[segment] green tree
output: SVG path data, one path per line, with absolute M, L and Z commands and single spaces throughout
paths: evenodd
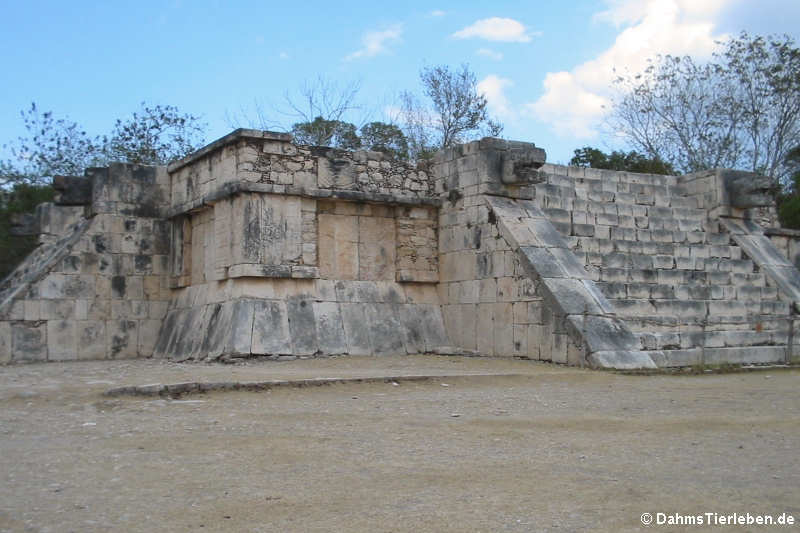
M 353 150 L 361 147 L 361 141 L 353 124 L 338 120 L 329 120 L 318 115 L 313 121 L 301 122 L 293 124 L 291 132 L 297 144 L 317 146 L 328 146 L 342 149 Z
M 396 159 L 407 159 L 409 149 L 407 140 L 403 132 L 398 126 L 381 122 L 371 122 L 364 125 L 360 130 L 362 146 L 370 150 L 384 153 Z
M 569 164 L 574 166 L 578 166 L 619 171 L 669 175 L 675 175 L 675 171 L 672 165 L 656 158 L 649 158 L 635 151 L 626 152 L 622 151 L 613 151 L 609 155 L 596 148 L 587 146 L 582 148 L 574 150 L 574 155 Z
M 788 152 L 786 159 L 787 165 L 792 171 L 791 180 L 791 187 L 786 189 L 784 193 L 778 196 L 778 210 L 780 223 L 784 228 L 800 229 L 800 144 Z
M 0 162 L 0 185 L 5 187 L 19 183 L 48 184 L 54 175 L 81 175 L 86 167 L 102 166 L 114 161 L 142 164 L 165 164 L 185 156 L 202 146 L 205 126 L 198 117 L 180 112 L 176 107 L 156 105 L 151 107 L 142 102 L 141 110 L 124 119 L 118 119 L 112 131 L 106 135 L 91 136 L 77 123 L 66 118 L 56 118 L 51 111 L 43 112 L 33 103 L 30 108 L 20 112 L 27 134 L 6 145 L 13 157 L 13 161 Z
M 419 158 L 428 156 L 436 150 L 462 143 L 478 136 L 497 136 L 501 134 L 503 127 L 498 121 L 490 117 L 488 111 L 488 102 L 484 94 L 478 91 L 476 75 L 464 63 L 459 70 L 452 70 L 447 64 L 424 68 L 419 72 L 424 94 L 430 101 L 429 105 L 422 104 L 413 93 L 405 92 L 401 94 L 401 114 L 405 127 L 405 132 L 413 157 Z
M 689 57 L 658 56 L 643 73 L 621 76 L 616 81 L 621 94 L 615 99 L 609 125 L 622 135 L 634 149 L 650 158 L 665 161 L 683 173 L 719 167 L 734 168 L 767 174 L 786 186 L 790 173 L 786 157 L 789 150 L 800 143 L 800 51 L 789 36 L 751 36 L 744 32 L 721 44 L 722 48 L 708 63 L 700 63 Z
M 202 145 L 205 126 L 196 116 L 180 113 L 175 106 L 148 106 L 143 103 L 140 111 L 125 119 L 117 120 L 111 133 L 104 136 L 91 136 L 77 123 L 65 118 L 56 118 L 51 111 L 41 112 L 35 103 L 21 113 L 27 134 L 7 145 L 14 159 L 10 161 L 0 161 L 0 250 L 0 277 L 4 277 L 36 247 L 36 237 L 11 235 L 12 217 L 18 214 L 33 211 L 37 204 L 52 200 L 53 191 L 49 184 L 54 175 L 81 175 L 88 166 L 102 166 L 114 161 L 142 164 L 165 164 L 189 154 Z
M 180 112 L 176 106 L 164 105 L 147 106 L 143 101 L 140 110 L 127 119 L 117 119 L 111 135 L 105 140 L 103 153 L 105 161 L 123 161 L 131 163 L 151 165 L 164 165 L 181 158 L 199 149 L 204 143 L 204 134 L 206 126 L 199 117 Z
M 100 164 L 104 161 L 104 139 L 98 136 L 89 136 L 77 123 L 65 118 L 56 118 L 51 111 L 41 112 L 34 102 L 30 108 L 20 113 L 27 134 L 4 146 L 9 149 L 15 161 L 5 161 L 0 164 L 0 186 L 4 187 L 18 183 L 47 184 L 54 175 L 74 175 L 82 173 L 85 168 Z
M 9 188 L 0 189 L 0 250 L 4 250 L 0 257 L 0 279 L 5 278 L 37 245 L 37 238 L 33 236 L 12 235 L 12 218 L 18 214 L 32 212 L 38 204 L 52 200 L 54 192 L 51 186 L 20 181 Z

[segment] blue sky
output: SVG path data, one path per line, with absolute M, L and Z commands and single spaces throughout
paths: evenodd
M 495 114 L 505 125 L 506 138 L 533 142 L 547 150 L 550 162 L 567 162 L 574 149 L 588 144 L 608 149 L 618 145 L 600 127 L 614 68 L 639 71 L 646 58 L 660 52 L 708 57 L 716 39 L 745 30 L 754 34 L 787 33 L 800 42 L 800 0 L 573 0 L 569 2 L 361 2 L 222 2 L 209 0 L 142 2 L 7 2 L 0 25 L 4 97 L 0 101 L 0 144 L 24 133 L 19 112 L 35 101 L 39 107 L 77 121 L 91 133 L 109 132 L 115 120 L 136 110 L 141 102 L 170 104 L 203 117 L 209 126 L 208 142 L 232 130 L 230 115 L 248 114 L 254 119 L 256 103 L 275 121 L 290 125 L 292 119 L 273 112 L 283 107 L 284 93 L 296 94 L 301 85 L 320 76 L 342 86 L 360 80 L 359 97 L 371 120 L 383 120 L 402 89 L 421 93 L 417 74 L 424 65 L 468 63 L 477 76 Z M 364 112 L 351 119 L 363 120 Z

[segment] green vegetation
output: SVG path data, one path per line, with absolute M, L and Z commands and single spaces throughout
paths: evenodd
M 656 158 L 649 158 L 635 151 L 628 152 L 618 151 L 613 151 L 609 155 L 596 148 L 587 146 L 582 148 L 574 150 L 574 155 L 569 164 L 575 166 L 642 173 L 670 175 L 675 175 L 676 173 L 672 165 Z
M 0 161 L 0 264 L 0 278 L 4 277 L 37 246 L 35 236 L 11 236 L 11 221 L 14 215 L 32 212 L 38 204 L 52 200 L 54 192 L 50 185 L 53 175 L 82 175 L 86 168 L 92 166 L 104 166 L 114 161 L 142 164 L 165 164 L 185 156 L 202 146 L 205 126 L 198 117 L 182 113 L 174 106 L 149 106 L 143 103 L 140 110 L 125 119 L 118 119 L 112 131 L 103 136 L 90 136 L 78 123 L 65 118 L 57 118 L 51 111 L 41 112 L 34 102 L 30 108 L 20 112 L 27 134 L 3 146 L 10 151 L 14 160 Z
M 787 154 L 787 163 L 793 170 L 791 177 L 791 187 L 787 188 L 784 193 L 778 195 L 778 210 L 780 223 L 785 228 L 796 229 L 800 229 L 800 145 L 798 145 Z
M 52 200 L 54 192 L 51 186 L 25 183 L 18 183 L 9 189 L 0 189 L 0 250 L 4 250 L 0 257 L 0 279 L 5 278 L 37 245 L 37 240 L 35 236 L 19 236 L 11 235 L 12 217 L 19 214 L 32 212 L 38 204 Z

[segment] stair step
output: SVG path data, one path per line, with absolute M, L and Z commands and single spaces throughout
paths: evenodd
M 663 368 L 668 367 L 682 367 L 700 365 L 731 364 L 758 364 L 781 363 L 786 362 L 787 350 L 786 346 L 745 346 L 741 347 L 699 348 L 655 351 L 648 352 L 656 365 Z
M 643 316 L 662 317 L 666 316 L 687 317 L 746 317 L 750 315 L 784 316 L 789 314 L 790 310 L 789 302 L 777 301 L 751 301 L 727 300 L 699 300 L 689 299 L 685 300 L 671 299 L 660 300 L 648 299 L 609 299 L 617 314 L 622 317 L 629 317 L 634 318 Z
M 777 288 L 751 285 L 709 284 L 678 284 L 635 282 L 630 281 L 616 282 L 597 281 L 596 284 L 606 297 L 612 299 L 646 299 L 665 300 L 669 299 L 684 300 L 734 300 L 748 302 L 779 301 Z
M 642 344 L 642 350 L 663 350 L 696 348 L 700 347 L 713 348 L 745 346 L 776 345 L 786 345 L 788 340 L 788 329 L 785 325 L 782 329 L 768 330 L 758 330 L 751 328 L 744 330 L 690 331 L 650 332 L 636 332 Z

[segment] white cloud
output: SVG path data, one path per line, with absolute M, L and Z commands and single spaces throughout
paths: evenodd
M 384 30 L 376 31 L 369 31 L 364 34 L 362 38 L 362 48 L 350 54 L 343 59 L 349 61 L 356 59 L 373 57 L 387 51 L 387 45 L 391 43 L 398 42 L 401 38 L 403 29 L 401 24 L 396 24 Z
M 441 17 L 445 15 L 446 13 L 445 11 L 436 9 L 430 12 L 430 16 L 435 17 Z
M 499 61 L 503 59 L 503 54 L 487 48 L 481 48 L 476 51 L 476 54 L 485 57 L 489 58 L 496 61 Z
M 477 90 L 486 97 L 489 109 L 496 114 L 502 116 L 509 116 L 511 113 L 508 100 L 504 93 L 505 87 L 512 86 L 514 82 L 510 79 L 498 77 L 492 73 L 477 84 Z
M 642 71 L 647 66 L 647 60 L 659 54 L 688 55 L 698 58 L 709 57 L 717 45 L 714 41 L 724 36 L 714 34 L 714 22 L 727 0 L 606 0 L 610 8 L 595 16 L 599 20 L 608 21 L 623 27 L 612 46 L 594 58 L 568 71 L 547 73 L 543 83 L 545 93 L 535 102 L 526 104 L 525 108 L 536 117 L 550 124 L 558 134 L 590 139 L 597 134 L 596 129 L 610 102 L 611 86 L 615 75 L 614 70 L 634 73 Z
M 521 23 L 513 19 L 508 18 L 492 17 L 493 18 L 482 19 L 454 33 L 452 36 L 456 38 L 463 39 L 476 37 L 491 41 L 514 42 L 530 42 L 532 37 L 541 34 L 540 32 L 528 32 L 527 28 Z

